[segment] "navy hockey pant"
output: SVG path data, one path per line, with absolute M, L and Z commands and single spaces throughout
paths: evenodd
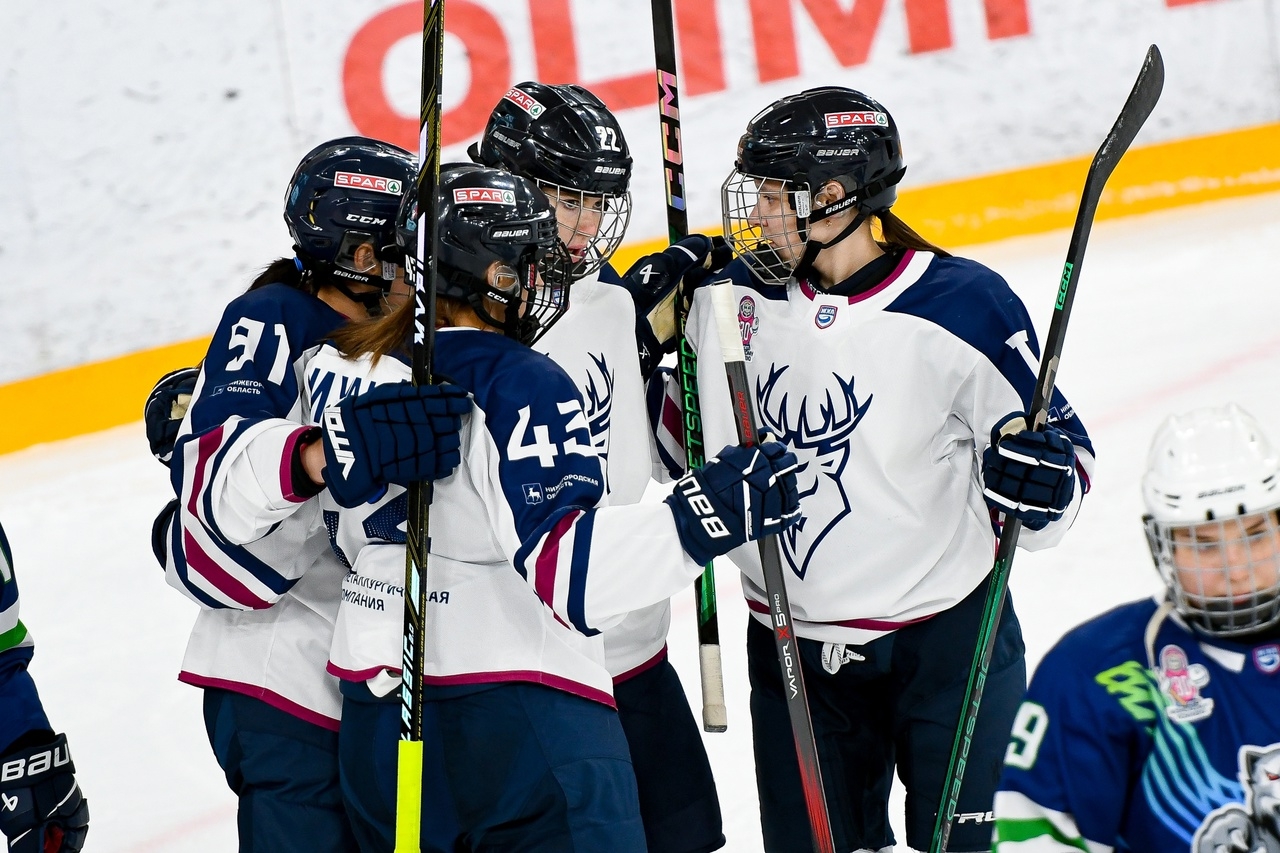
M 863 645 L 827 649 L 828 668 L 824 668 L 824 643 L 801 638 L 798 643 L 837 852 L 893 846 L 887 804 L 894 766 L 906 790 L 907 842 L 916 851 L 929 848 L 987 589 L 986 582 L 948 611 Z M 747 631 L 754 746 L 763 833 L 767 853 L 810 853 L 810 832 L 772 632 L 752 618 Z M 989 851 L 993 824 L 989 818 L 1014 717 L 1025 690 L 1026 675 L 1022 634 L 1010 600 L 1006 600 L 964 777 L 949 848 L 953 851 Z
M 424 702 L 423 783 L 421 850 L 425 853 L 489 853 L 518 850 L 524 853 L 646 853 L 633 771 L 617 713 L 604 705 L 544 686 L 522 683 L 506 683 L 445 699 Z M 383 853 L 394 848 L 394 815 L 400 702 L 374 699 L 362 685 L 343 684 L 344 704 L 340 740 L 343 790 L 362 853 Z
M 649 853 L 706 853 L 725 846 L 720 807 L 714 779 L 700 732 L 677 674 L 664 653 L 659 663 L 615 685 L 614 692 L 621 724 L 626 735 L 637 781 L 640 807 Z
M 239 800 L 237 821 L 240 853 L 347 853 L 355 848 L 355 841 L 343 805 L 338 772 L 338 734 L 300 719 L 255 698 L 219 689 L 205 688 L 204 715 L 211 746 L 231 788 Z

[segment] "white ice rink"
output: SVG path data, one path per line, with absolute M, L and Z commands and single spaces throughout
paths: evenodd
M 89 853 L 188 853 L 236 850 L 234 803 L 208 746 L 201 717 L 200 691 L 175 681 L 195 607 L 166 585 L 149 549 L 149 524 L 170 493 L 164 469 L 149 456 L 140 423 L 0 457 L 0 517 L 11 541 L 23 593 L 23 618 L 38 642 L 32 670 L 54 726 L 67 733 L 92 812 Z M 1099 454 L 1095 487 L 1065 543 L 1049 552 L 1018 555 L 1011 583 L 1033 665 L 1064 630 L 1111 605 L 1153 593 L 1158 584 L 1141 534 L 1138 484 L 1151 434 L 1167 413 L 1235 400 L 1254 413 L 1280 442 L 1280 274 L 1280 194 L 1097 224 L 1086 259 L 1058 379 L 1093 436 Z M 718 584 L 730 722 L 728 734 L 704 735 L 718 781 L 729 851 L 760 851 L 742 636 L 746 615 L 734 573 L 722 564 Z M 999 270 L 1022 296 L 1044 337 L 1069 234 L 1060 232 L 978 247 L 966 253 Z M 677 597 L 670 643 L 672 657 L 697 708 L 698 694 L 692 593 Z

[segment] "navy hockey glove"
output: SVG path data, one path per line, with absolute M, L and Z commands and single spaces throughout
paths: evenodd
M 88 805 L 77 784 L 65 736 L 49 734 L 45 737 L 36 737 L 40 744 L 11 750 L 0 758 L 0 829 L 8 840 L 8 853 L 78 853 L 83 847 L 88 830 L 89 816 Z
M 1070 503 L 1075 490 L 1075 450 L 1069 436 L 1058 428 L 1048 425 L 1042 433 L 1028 430 L 1025 415 L 1013 413 L 999 421 L 991 432 L 991 445 L 983 452 L 982 468 L 985 496 L 989 505 L 998 510 L 1017 516 L 1028 529 L 1037 530 L 1060 518 Z
M 165 465 L 169 465 L 179 429 L 191 400 L 199 372 L 199 367 L 190 367 L 173 371 L 161 377 L 150 393 L 144 407 L 144 417 L 146 432 L 152 454 Z
M 732 259 L 732 252 L 723 239 L 694 234 L 674 243 L 662 252 L 641 257 L 623 276 L 623 285 L 631 294 L 637 310 L 637 342 L 641 358 L 642 377 L 647 378 L 664 355 L 675 351 L 677 332 L 677 312 L 684 310 L 679 298 L 688 299 L 693 291 Z
M 691 472 L 676 482 L 672 494 L 665 499 L 673 513 L 682 547 L 696 563 L 703 564 L 749 541 L 776 534 L 800 519 L 801 514 L 795 474 L 798 460 L 782 443 L 770 440 L 756 447 L 727 446 L 704 466 Z
M 447 477 L 460 462 L 460 419 L 472 406 L 466 392 L 454 384 L 416 386 L 406 383 L 377 385 L 368 392 L 346 398 L 325 410 L 322 418 L 326 484 L 335 500 L 344 507 L 355 507 L 379 496 L 387 484 L 407 485 L 416 481 L 431 481 Z

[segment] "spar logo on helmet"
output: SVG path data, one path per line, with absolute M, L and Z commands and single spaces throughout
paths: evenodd
M 887 114 L 876 111 L 848 111 L 824 114 L 825 123 L 827 128 L 869 126 L 888 127 L 889 122 Z
M 515 207 L 516 203 L 514 191 L 509 189 L 487 188 L 456 188 L 453 192 L 454 203 L 473 203 L 505 205 Z
M 532 117 L 536 119 L 545 111 L 545 107 L 539 102 L 527 93 L 517 87 L 512 87 L 504 96 L 505 99 L 513 103 Z
M 334 176 L 334 182 L 336 186 L 351 187 L 398 196 L 403 194 L 403 186 L 400 180 L 356 173 L 337 171 Z

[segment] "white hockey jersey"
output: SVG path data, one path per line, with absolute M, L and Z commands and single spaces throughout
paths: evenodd
M 1026 411 L 1035 385 L 1039 355 L 1034 330 L 1022 303 L 998 275 L 973 261 L 908 250 L 886 280 L 856 296 L 834 296 L 794 280 L 784 287 L 764 286 L 737 260 L 720 276 L 733 281 L 748 375 L 761 423 L 798 456 L 802 520 L 779 536 L 796 634 L 819 641 L 861 644 L 952 607 L 976 587 L 991 570 L 998 534 L 982 492 L 979 463 L 993 425 L 1009 412 Z M 709 291 L 696 290 L 686 332 L 700 358 L 697 372 L 706 448 L 737 442 Z M 1059 391 L 1054 393 L 1050 422 L 1069 433 L 1076 447 L 1080 486 L 1065 516 L 1039 532 L 1024 530 L 1019 544 L 1031 549 L 1055 544 L 1074 520 L 1093 465 L 1092 447 L 1082 425 Z M 752 542 L 729 555 L 742 571 L 744 592 L 754 616 L 767 624 L 763 575 L 757 546 Z
M 601 462 L 576 386 L 549 358 L 500 335 L 473 329 L 444 329 L 437 333 L 434 370 L 472 393 L 474 405 L 462 428 L 462 464 L 452 475 L 436 482 L 430 520 L 430 554 L 426 575 L 428 610 L 424 615 L 425 683 L 432 689 L 515 681 L 539 683 L 612 705 L 612 679 L 604 661 L 603 630 L 616 626 L 628 612 L 666 600 L 702 572 L 682 550 L 671 511 L 664 503 L 608 507 Z M 325 502 L 324 515 L 338 553 L 348 564 L 329 670 L 348 680 L 368 680 L 374 693 L 385 694 L 398 682 L 401 653 L 406 495 L 394 487 L 377 502 L 349 511 Z M 311 361 L 306 390 L 316 411 L 338 399 L 333 390 L 409 377 L 408 367 L 395 359 L 349 361 L 328 345 Z
M 592 438 L 605 472 L 605 485 L 611 507 L 639 503 L 651 479 L 653 435 L 648 424 L 634 332 L 635 310 L 631 297 L 618 283 L 617 273 L 606 264 L 599 274 L 573 283 L 570 309 L 534 346 L 562 367 L 579 389 Z M 629 613 L 620 624 L 605 631 L 606 664 L 616 680 L 646 667 L 664 654 L 670 618 L 670 601 L 665 600 Z
M 295 445 L 309 426 L 299 391 L 302 371 L 322 340 L 345 319 L 319 299 L 280 283 L 246 293 L 229 304 L 213 337 L 173 454 L 170 471 L 177 499 L 158 520 L 153 542 L 169 583 L 202 606 L 188 644 L 179 679 L 198 686 L 220 688 L 249 695 L 314 724 L 336 730 L 342 706 L 336 680 L 325 671 L 344 569 L 329 549 L 317 499 L 295 494 L 290 466 Z

